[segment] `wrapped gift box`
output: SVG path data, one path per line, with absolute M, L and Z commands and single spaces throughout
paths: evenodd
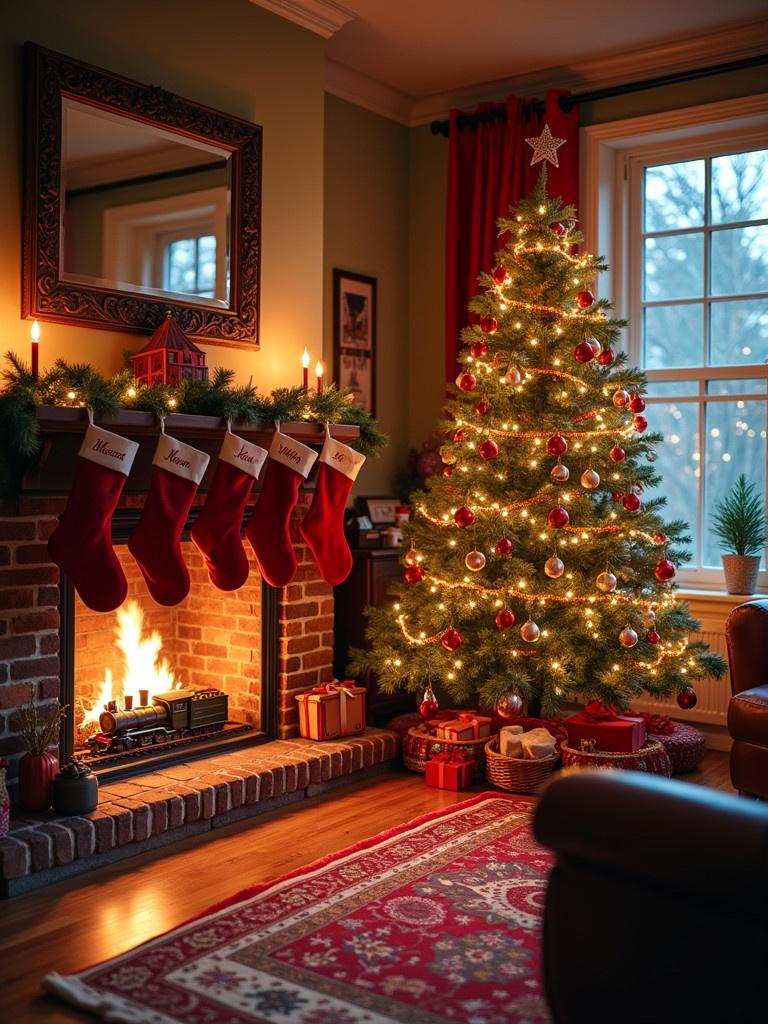
M 461 718 L 455 718 L 435 723 L 435 733 L 436 737 L 454 742 L 461 740 L 471 740 L 475 739 L 475 726 L 472 721 L 468 721 Z
M 492 728 L 492 718 L 485 716 L 475 714 L 472 712 L 462 712 L 458 714 L 458 720 L 472 725 L 474 730 L 471 738 L 475 739 L 486 738 L 490 737 Z
M 623 715 L 610 705 L 594 700 L 581 712 L 565 720 L 569 746 L 577 750 L 581 749 L 582 741 L 594 742 L 595 750 L 620 753 L 631 753 L 640 750 L 646 742 L 646 724 L 642 717 L 633 717 Z
M 362 733 L 365 729 L 365 700 L 366 688 L 357 686 L 352 680 L 324 684 L 305 693 L 296 696 L 299 708 L 299 723 L 301 737 L 317 740 L 328 740 L 342 736 Z
M 463 751 L 455 751 L 435 754 L 426 764 L 426 784 L 433 787 L 457 791 L 470 787 L 474 780 L 475 770 L 475 759 Z

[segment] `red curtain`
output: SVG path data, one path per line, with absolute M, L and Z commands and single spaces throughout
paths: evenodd
M 533 151 L 524 139 L 539 135 L 547 123 L 554 137 L 567 140 L 557 151 L 559 168 L 547 163 L 548 195 L 561 197 L 567 203 L 578 203 L 578 112 L 564 113 L 557 104 L 562 92 L 550 90 L 547 94 L 543 112 L 524 115 L 524 105 L 531 102 L 510 96 L 504 104 L 484 104 L 477 111 L 506 109 L 506 122 L 494 121 L 459 131 L 456 122 L 463 112 L 454 109 L 450 114 L 446 241 L 446 380 L 453 381 L 457 371 L 456 361 L 460 346 L 460 329 L 472 320 L 466 304 L 478 290 L 477 275 L 492 268 L 494 252 L 500 247 L 496 219 L 507 214 L 509 207 L 528 194 L 538 179 L 542 163 L 529 165 Z

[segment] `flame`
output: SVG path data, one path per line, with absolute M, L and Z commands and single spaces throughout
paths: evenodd
M 144 636 L 144 612 L 136 601 L 130 599 L 116 613 L 116 645 L 122 653 L 123 663 L 123 674 L 121 682 L 115 684 L 110 668 L 105 668 L 98 695 L 92 707 L 84 709 L 85 714 L 81 726 L 82 730 L 94 725 L 98 728 L 100 712 L 109 701 L 116 700 L 119 707 L 123 707 L 126 695 L 132 697 L 135 706 L 139 706 L 139 689 L 147 689 L 150 693 L 150 699 L 156 694 L 180 687 L 166 658 L 159 659 L 163 640 L 157 631 L 152 631 L 148 636 Z

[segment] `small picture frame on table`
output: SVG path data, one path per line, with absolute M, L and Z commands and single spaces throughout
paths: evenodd
M 376 334 L 376 300 L 377 282 L 375 278 L 335 268 L 333 272 L 334 377 L 339 389 L 347 388 L 353 393 L 355 401 L 374 416 L 376 411 L 376 389 L 375 360 Z
M 361 497 L 356 498 L 359 514 L 368 517 L 374 529 L 380 526 L 394 525 L 396 521 L 396 510 L 400 504 L 398 498 L 386 497 Z

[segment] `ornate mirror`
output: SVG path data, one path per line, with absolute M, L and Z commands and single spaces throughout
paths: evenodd
M 27 43 L 27 155 L 24 224 L 22 316 L 113 330 L 153 331 L 169 311 L 185 333 L 212 343 L 258 345 L 260 234 L 261 127 L 180 98 L 155 86 L 146 86 Z

